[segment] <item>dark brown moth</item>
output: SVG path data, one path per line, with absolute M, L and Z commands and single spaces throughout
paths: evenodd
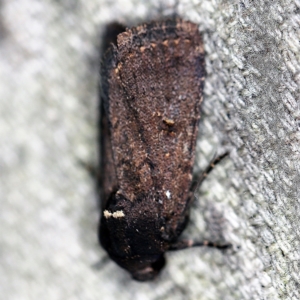
M 169 250 L 189 247 L 191 243 L 177 240 L 186 225 L 190 204 L 193 198 L 191 189 L 196 140 L 199 122 L 205 74 L 203 42 L 197 25 L 180 19 L 172 19 L 142 25 L 125 31 L 117 36 L 117 41 L 105 54 L 101 71 L 101 97 L 103 106 L 102 127 L 102 213 L 99 229 L 99 238 L 102 245 L 115 262 L 132 274 L 133 278 L 142 281 L 153 279 L 165 264 L 164 253 Z

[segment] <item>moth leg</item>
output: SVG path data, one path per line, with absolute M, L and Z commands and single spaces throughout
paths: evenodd
M 198 242 L 191 240 L 182 240 L 173 244 L 169 249 L 170 250 L 177 250 L 195 247 L 203 246 L 215 248 L 222 250 L 224 250 L 232 247 L 232 245 L 231 244 L 227 244 L 221 245 L 210 241 L 206 241 Z M 218 157 L 214 157 L 211 161 L 208 166 L 202 173 L 197 180 L 193 183 L 191 187 L 191 190 L 194 194 L 194 192 L 202 183 L 208 175 L 220 161 L 224 159 L 230 153 L 226 152 Z
M 213 242 L 207 241 L 200 242 L 196 242 L 192 240 L 181 240 L 171 245 L 169 249 L 168 250 L 172 251 L 184 249 L 193 247 L 197 247 L 204 246 L 209 247 L 216 248 L 220 250 L 225 250 L 231 248 L 232 246 L 231 244 L 227 244 L 221 245 Z
M 208 175 L 220 161 L 224 159 L 230 153 L 226 152 L 225 153 L 217 157 L 214 157 L 211 161 L 208 166 L 197 179 L 192 185 L 190 190 L 194 192 L 202 183 Z

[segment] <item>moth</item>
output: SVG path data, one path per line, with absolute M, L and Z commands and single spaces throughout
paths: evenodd
M 101 145 L 102 157 L 102 212 L 99 228 L 99 240 L 110 256 L 117 264 L 128 271 L 134 279 L 141 281 L 154 279 L 165 264 L 164 253 L 169 250 L 180 249 L 192 246 L 192 241 L 177 241 L 187 223 L 190 205 L 193 199 L 192 176 L 195 154 L 195 148 L 200 116 L 200 107 L 203 97 L 203 87 L 205 76 L 204 51 L 201 35 L 196 24 L 178 18 L 148 23 L 127 30 L 119 34 L 115 43 L 110 46 L 104 57 L 101 69 L 102 135 Z M 209 246 L 215 246 L 211 243 L 205 244 Z

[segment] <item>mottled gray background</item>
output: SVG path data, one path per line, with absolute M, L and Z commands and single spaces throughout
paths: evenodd
M 173 1 L 103 0 L 0 0 L 0 7 L 0 228 L 0 299 L 10 300 L 97 299 L 193 299 L 299 299 L 300 255 L 299 155 L 300 125 L 299 91 L 300 75 L 300 0 L 253 1 L 215 0 L 181 0 L 175 8 Z M 197 23 L 204 37 L 208 78 L 205 87 L 205 99 L 198 143 L 197 171 L 203 169 L 215 153 L 230 149 L 231 153 L 213 172 L 199 190 L 192 214 L 192 221 L 184 236 L 232 242 L 236 247 L 235 251 L 221 252 L 217 250 L 196 248 L 167 254 L 168 263 L 157 282 L 140 283 L 132 281 L 127 273 L 107 259 L 107 255 L 97 244 L 96 230 L 98 217 L 94 182 L 79 161 L 97 164 L 97 88 L 100 44 L 105 24 L 114 21 L 132 25 L 175 12 L 184 18 Z

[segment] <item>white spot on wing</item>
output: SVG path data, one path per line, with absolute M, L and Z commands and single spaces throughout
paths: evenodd
M 169 190 L 167 190 L 165 194 L 166 194 L 167 198 L 170 199 L 171 198 L 171 194 Z
M 113 213 L 113 217 L 116 218 L 120 218 L 125 216 L 124 212 L 121 210 L 119 211 L 117 211 Z
M 109 217 L 117 218 L 121 218 L 125 216 L 124 212 L 122 210 L 118 211 L 112 213 L 107 210 L 106 211 L 105 209 L 103 213 L 105 218 L 111 218 Z
M 109 218 L 113 215 L 107 210 L 104 210 L 103 214 L 105 218 Z

